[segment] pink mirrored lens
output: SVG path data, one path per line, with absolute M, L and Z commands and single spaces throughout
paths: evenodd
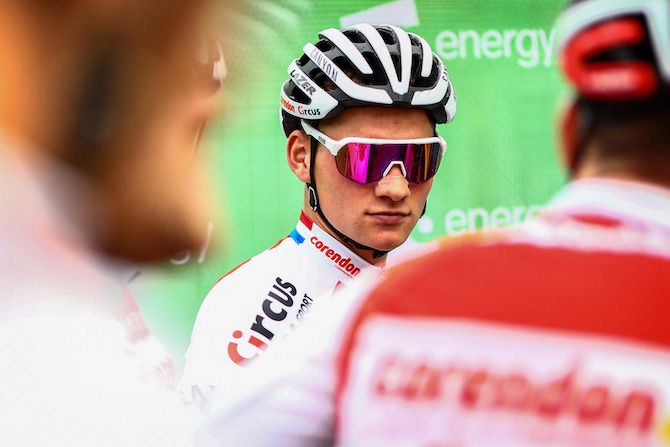
M 336 157 L 336 164 L 340 174 L 358 183 L 363 184 L 379 181 L 390 164 L 397 161 L 402 162 L 405 168 L 408 181 L 415 183 L 422 183 L 433 177 L 437 171 L 441 160 L 442 151 L 439 143 L 421 144 L 379 144 L 349 143 L 339 151 Z

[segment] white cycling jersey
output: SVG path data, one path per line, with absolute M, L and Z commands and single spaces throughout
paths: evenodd
M 666 189 L 635 182 L 585 178 L 570 184 L 538 218 L 519 228 L 457 241 L 443 241 L 445 247 L 385 274 L 384 280 L 359 278 L 327 305 L 320 306 L 297 334 L 252 368 L 248 389 L 211 416 L 195 445 L 266 446 L 516 446 L 667 446 L 670 441 L 670 335 L 667 324 L 670 266 L 670 195 Z M 298 352 L 287 362 L 286 353 Z
M 180 390 L 186 399 L 207 407 L 214 395 L 224 400 L 228 390 L 234 390 L 247 374 L 245 368 L 286 335 L 306 317 L 315 301 L 330 297 L 336 289 L 365 270 L 377 273 L 381 267 L 373 266 L 315 224 L 302 212 L 297 225 L 289 235 L 267 250 L 241 264 L 219 280 L 207 295 L 199 311 L 194 327 L 190 345 L 185 356 L 185 371 L 180 383 Z

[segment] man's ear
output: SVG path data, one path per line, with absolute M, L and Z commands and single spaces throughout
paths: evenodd
M 288 136 L 287 147 L 287 160 L 290 168 L 301 182 L 306 183 L 310 183 L 310 139 L 302 130 L 295 130 Z

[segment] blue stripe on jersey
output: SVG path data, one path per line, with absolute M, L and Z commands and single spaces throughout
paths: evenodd
M 290 237 L 298 244 L 302 244 L 304 241 L 305 240 L 303 236 L 298 233 L 297 229 L 293 229 L 291 233 L 290 232 Z

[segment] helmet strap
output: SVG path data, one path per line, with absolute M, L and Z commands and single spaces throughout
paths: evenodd
M 346 244 L 349 244 L 360 250 L 367 250 L 372 251 L 372 257 L 376 259 L 385 255 L 390 251 L 379 250 L 369 246 L 362 244 L 347 236 L 336 228 L 325 215 L 320 205 L 314 172 L 315 166 L 316 155 L 318 148 L 318 143 L 316 139 L 310 136 L 310 181 L 307 185 L 309 196 L 309 207 L 318 214 L 329 228 Z

